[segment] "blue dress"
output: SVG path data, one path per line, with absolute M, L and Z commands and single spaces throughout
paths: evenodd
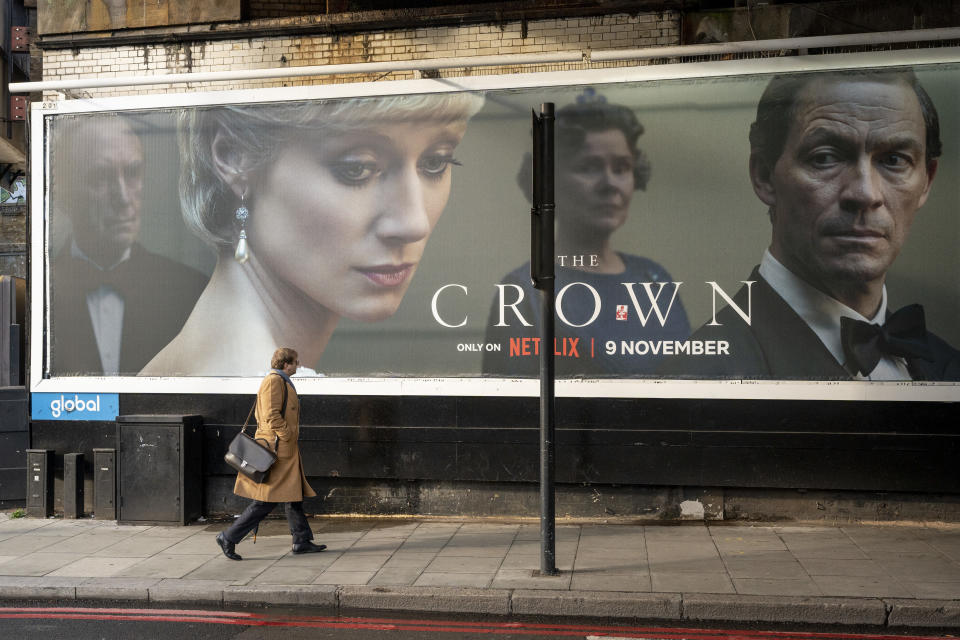
M 669 306 L 675 290 L 670 274 L 659 264 L 646 258 L 620 253 L 626 269 L 620 274 L 604 274 L 556 266 L 556 293 L 572 283 L 583 283 L 573 285 L 564 294 L 557 310 L 566 320 L 556 319 L 555 367 L 557 377 L 651 377 L 663 359 L 661 343 L 667 341 L 685 341 L 691 333 L 688 317 L 678 294 Z M 486 330 L 486 342 L 500 345 L 500 351 L 485 351 L 482 368 L 485 375 L 504 377 L 537 377 L 539 373 L 539 357 L 533 352 L 539 348 L 540 293 L 531 285 L 528 262 L 507 275 L 500 283 L 520 286 L 524 298 L 515 308 L 532 327 L 524 327 L 511 308 L 504 309 L 504 320 L 509 326 L 497 327 L 501 314 L 498 294 L 493 300 Z M 658 307 L 666 317 L 663 325 L 650 304 L 644 282 L 653 283 L 650 288 L 654 296 L 659 290 Z M 515 289 L 506 289 L 505 304 L 513 303 L 518 295 Z M 624 283 L 632 283 L 639 310 Z M 600 299 L 599 313 L 593 322 L 589 322 L 598 306 L 594 291 Z M 641 322 L 640 313 L 647 317 L 645 324 Z M 615 353 L 607 354 L 611 344 Z

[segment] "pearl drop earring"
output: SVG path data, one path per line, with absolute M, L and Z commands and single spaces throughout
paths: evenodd
M 239 238 L 234 256 L 236 261 L 241 264 L 247 263 L 249 256 L 247 237 L 245 229 L 246 222 L 250 212 L 244 203 L 245 199 L 245 194 L 241 194 L 241 203 L 235 213 L 236 219 L 240 221 L 241 227 Z

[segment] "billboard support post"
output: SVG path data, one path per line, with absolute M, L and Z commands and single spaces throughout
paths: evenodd
M 555 323 L 554 315 L 555 299 L 554 235 L 554 103 L 541 104 L 541 115 L 533 114 L 533 201 L 531 225 L 531 278 L 535 287 L 540 290 L 541 315 L 539 362 L 540 386 L 540 467 L 541 575 L 556 575 L 555 530 L 555 388 L 554 345 Z

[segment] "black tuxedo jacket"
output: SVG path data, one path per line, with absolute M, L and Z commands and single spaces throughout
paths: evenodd
M 676 356 L 668 360 L 660 370 L 666 377 L 723 379 L 728 378 L 756 379 L 849 380 L 853 377 L 840 365 L 814 332 L 760 274 L 755 267 L 748 280 L 755 281 L 752 288 L 751 325 L 747 324 L 732 308 L 726 307 L 717 314 L 718 326 L 704 325 L 691 335 L 691 340 L 723 340 L 729 342 L 729 355 Z M 907 359 L 907 367 L 913 380 L 944 381 L 960 380 L 960 352 L 928 331 L 927 340 L 936 360 L 930 361 L 914 358 Z M 734 302 L 742 309 L 748 309 L 748 290 L 745 285 L 734 297 Z
M 209 278 L 198 271 L 148 251 L 139 244 L 134 244 L 119 287 L 124 303 L 120 361 L 120 375 L 135 375 L 178 333 Z M 101 285 L 90 276 L 90 268 L 66 251 L 52 262 L 50 299 L 51 317 L 51 374 L 56 375 L 103 375 L 103 369 L 86 300 L 88 292 Z

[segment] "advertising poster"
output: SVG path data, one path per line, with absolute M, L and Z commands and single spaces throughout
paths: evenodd
M 298 349 L 307 393 L 382 393 L 377 381 L 418 381 L 425 393 L 535 395 L 540 350 L 538 293 L 529 281 L 531 111 L 550 101 L 556 106 L 556 341 L 553 348 L 561 395 L 950 399 L 960 376 L 960 223 L 959 64 L 893 52 L 812 65 L 738 61 L 675 74 L 638 69 L 481 78 L 461 85 L 420 81 L 350 89 L 274 90 L 230 94 L 98 100 L 79 107 L 36 112 L 35 141 L 44 151 L 34 246 L 40 237 L 45 277 L 32 297 L 43 349 L 34 349 L 34 389 L 222 392 L 259 379 L 277 345 Z

